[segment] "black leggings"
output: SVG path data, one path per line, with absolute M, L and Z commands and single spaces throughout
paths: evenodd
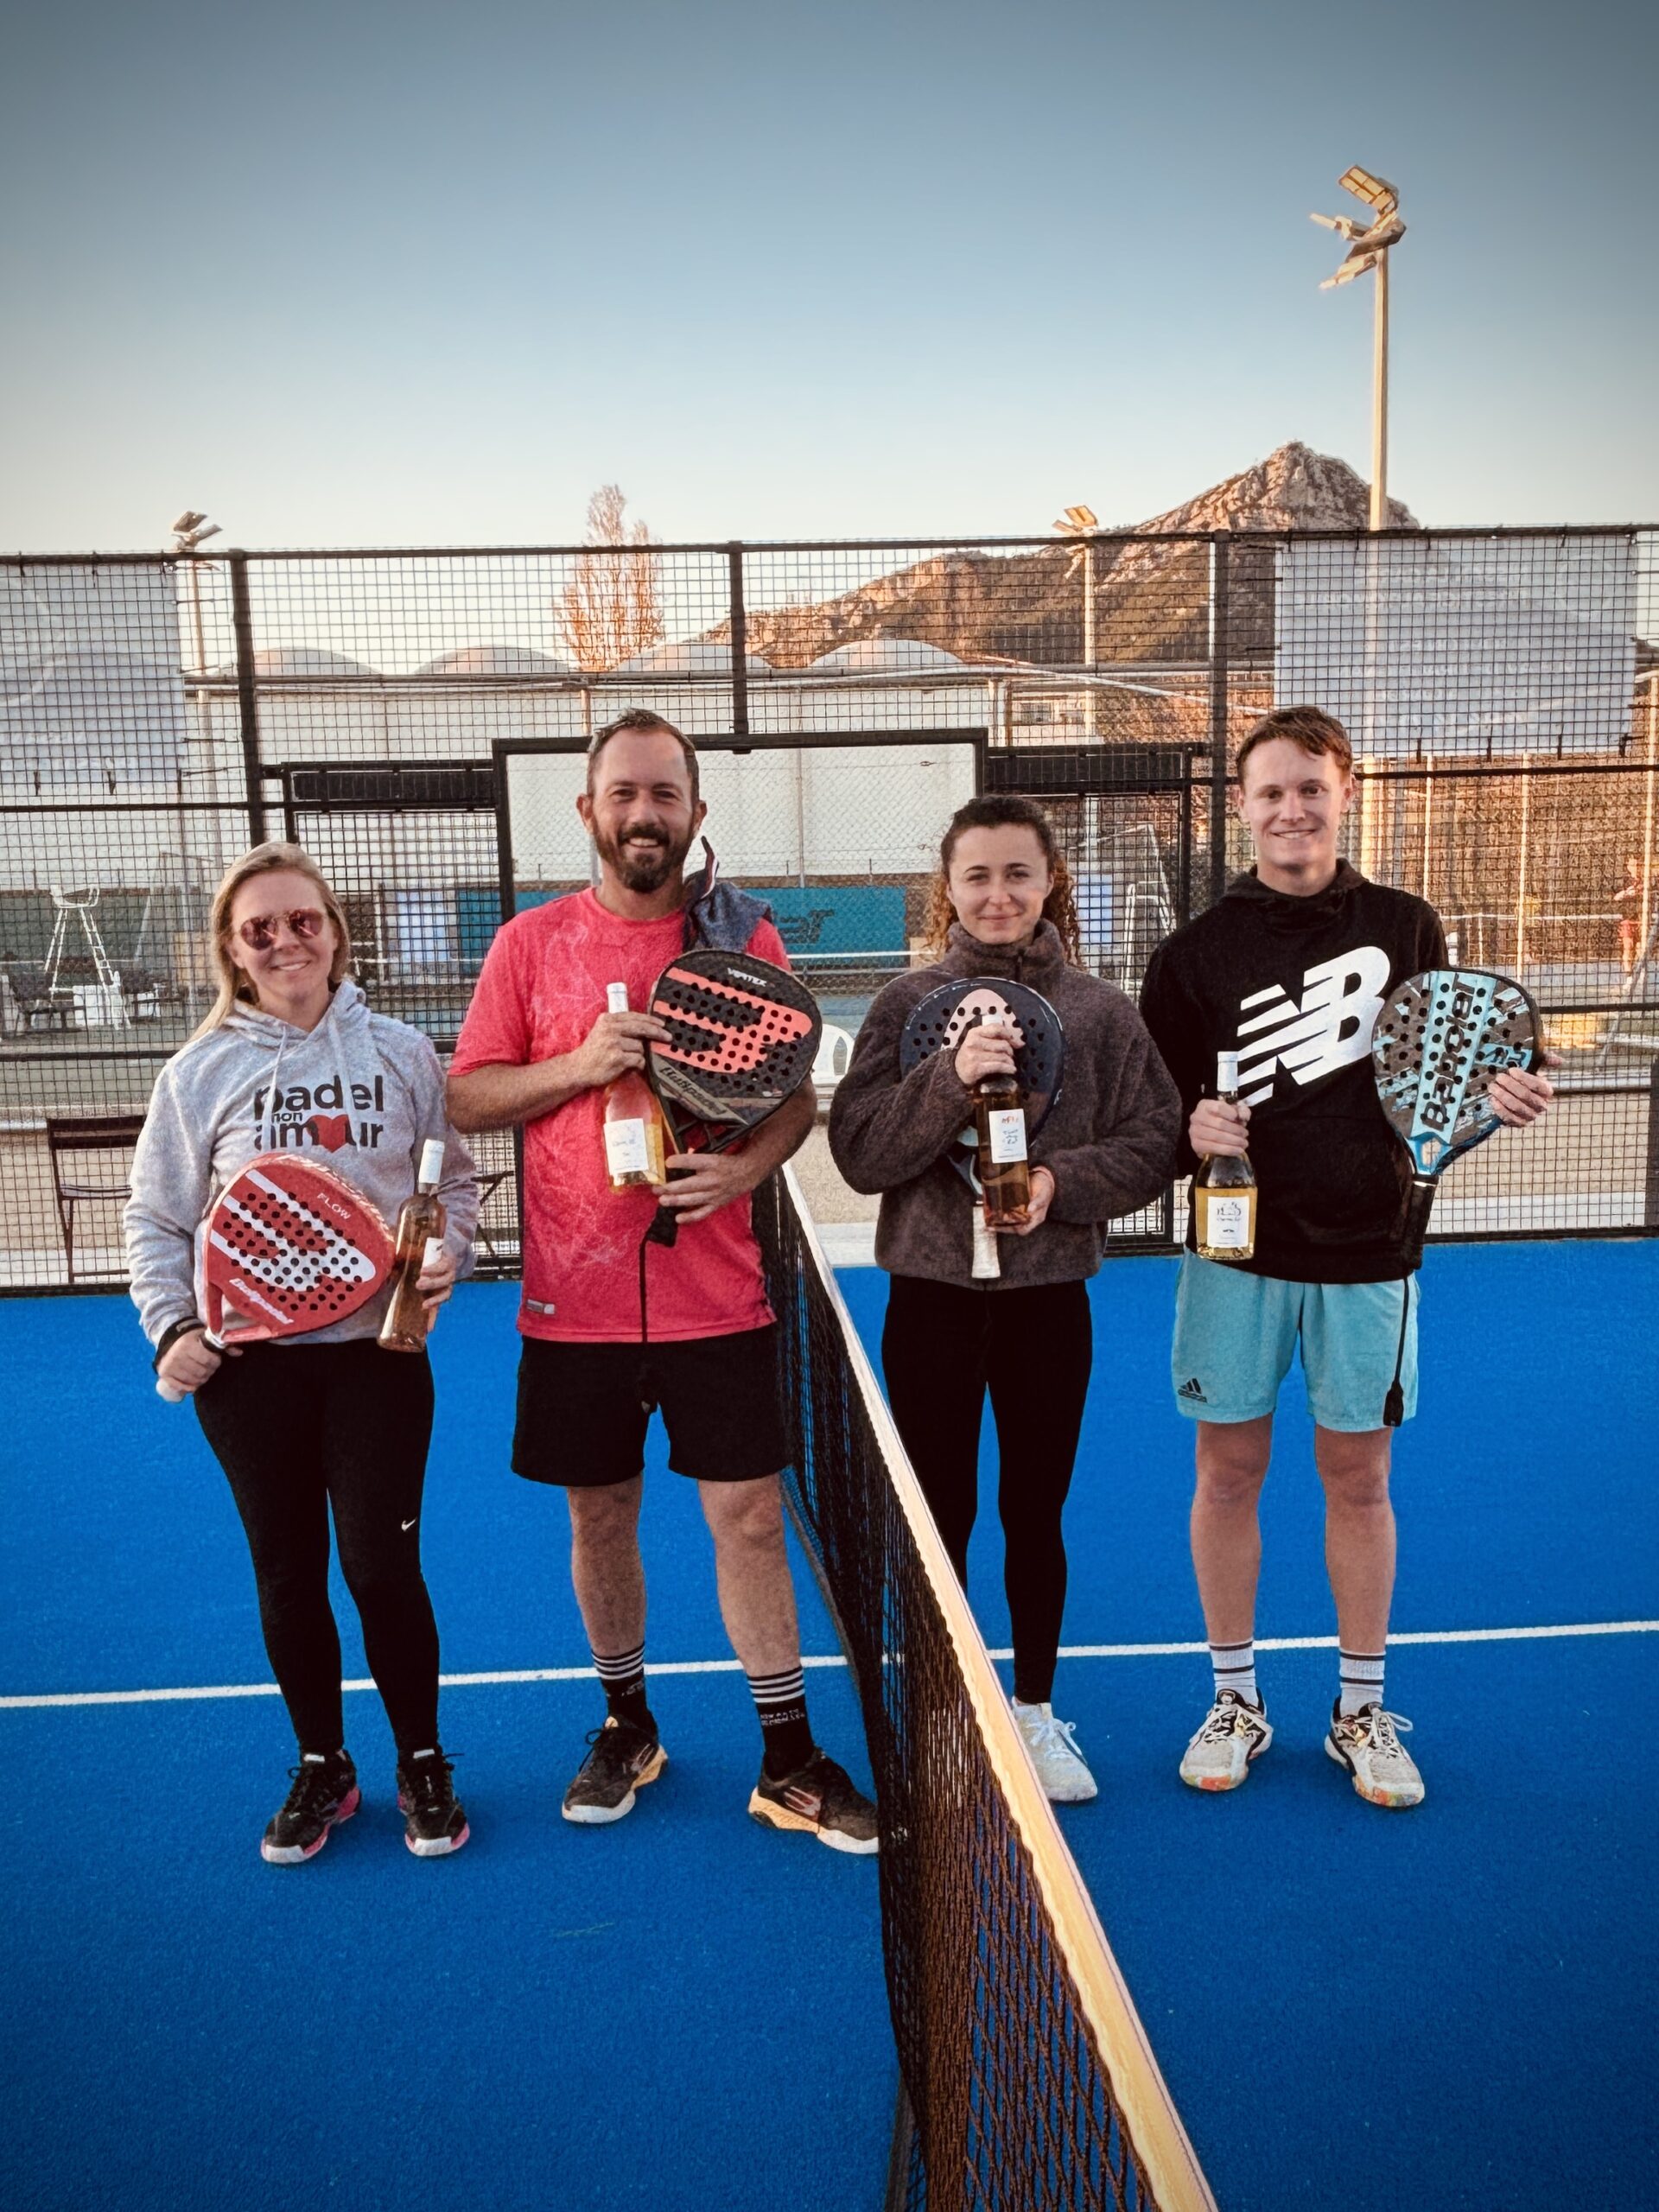
M 1092 1331 L 1086 1286 L 1082 1281 L 989 1292 L 897 1275 L 892 1278 L 881 1351 L 891 1408 L 947 1550 L 965 1587 L 968 1545 L 976 1515 L 978 1445 L 983 1401 L 988 1386 L 1000 1446 L 999 1509 L 1005 1537 L 1005 1580 L 1014 1648 L 1014 1695 L 1023 1703 L 1046 1702 L 1051 1696 L 1066 1589 L 1067 1568 L 1061 1528 L 1092 1363 Z
M 201 1427 L 229 1481 L 251 1551 L 266 1649 L 302 1751 L 332 1751 L 344 1744 L 340 1641 L 327 1591 L 331 1504 L 342 1572 L 361 1619 L 368 1661 L 402 1756 L 437 1742 L 439 1640 L 419 1558 L 419 1519 L 433 1409 L 433 1382 L 427 1357 L 385 1352 L 366 1339 L 333 1345 L 255 1345 L 226 1360 L 194 1400 Z

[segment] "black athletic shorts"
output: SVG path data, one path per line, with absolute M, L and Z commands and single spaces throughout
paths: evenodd
M 714 1482 L 749 1480 L 779 1472 L 789 1459 L 779 1401 L 776 1326 L 686 1341 L 647 1344 L 522 1340 L 512 1470 L 529 1479 L 569 1487 L 598 1487 L 629 1480 L 641 1472 L 650 1414 L 659 1408 L 668 1433 L 671 1471 L 694 1479 Z

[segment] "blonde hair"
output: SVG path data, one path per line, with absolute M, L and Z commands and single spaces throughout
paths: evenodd
M 936 958 L 944 952 L 950 928 L 958 917 L 948 893 L 948 875 L 957 842 L 963 831 L 975 828 L 1022 827 L 1032 830 L 1043 851 L 1051 875 L 1051 887 L 1043 906 L 1041 918 L 1055 925 L 1068 963 L 1081 965 L 1080 931 L 1070 870 L 1048 814 L 1036 803 L 1020 795 L 986 795 L 969 802 L 955 814 L 942 842 L 939 867 L 931 883 L 922 934 L 923 950 Z
M 238 1004 L 257 1004 L 257 992 L 250 976 L 232 960 L 229 948 L 231 909 L 240 887 L 260 874 L 288 870 L 305 877 L 314 887 L 338 938 L 327 978 L 332 990 L 351 968 L 352 950 L 349 929 L 339 900 L 311 857 L 299 845 L 274 840 L 254 848 L 233 862 L 217 887 L 211 907 L 209 950 L 218 984 L 216 999 L 192 1037 L 200 1037 L 220 1027 Z

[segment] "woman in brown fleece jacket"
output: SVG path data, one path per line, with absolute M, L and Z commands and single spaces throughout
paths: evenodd
M 1077 925 L 1065 865 L 1046 814 L 1027 798 L 994 796 L 972 801 L 955 815 L 943 841 L 930 930 L 944 957 L 893 981 L 873 1002 L 831 1109 L 829 1143 L 839 1170 L 855 1190 L 881 1194 L 875 1255 L 892 1275 L 882 1356 L 893 1413 L 959 1578 L 963 1580 L 977 1504 L 978 1436 L 988 1387 L 1000 1445 L 999 1502 L 1014 1653 L 1014 1713 L 1049 1796 L 1059 1802 L 1093 1797 L 1096 1784 L 1050 1703 L 1067 1578 L 1061 1527 L 1092 1362 L 1087 1281 L 1099 1268 L 1109 1223 L 1152 1201 L 1170 1179 L 1179 1128 L 1179 1098 L 1132 1000 L 1079 967 Z M 1014 1046 L 998 1030 L 970 1027 L 955 1053 L 942 1050 L 901 1077 L 899 1046 L 908 1014 L 925 995 L 949 979 L 1008 978 L 1038 991 L 1055 1007 L 1065 1033 L 1062 1090 L 1030 1149 L 1032 1198 L 1028 1224 L 999 1237 L 1001 1274 L 988 1281 L 972 1276 L 973 1203 L 950 1157 L 971 1113 L 970 1087 L 988 1073 L 1014 1067 Z

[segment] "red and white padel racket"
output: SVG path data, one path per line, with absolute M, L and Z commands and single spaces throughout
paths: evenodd
M 245 1165 L 217 1197 L 207 1218 L 203 1259 L 206 1340 L 216 1350 L 305 1334 L 345 1319 L 371 1300 L 388 1280 L 395 1256 L 393 1240 L 378 1211 L 343 1178 L 287 1154 L 261 1154 Z M 160 1379 L 157 1391 L 171 1403 L 188 1394 Z

